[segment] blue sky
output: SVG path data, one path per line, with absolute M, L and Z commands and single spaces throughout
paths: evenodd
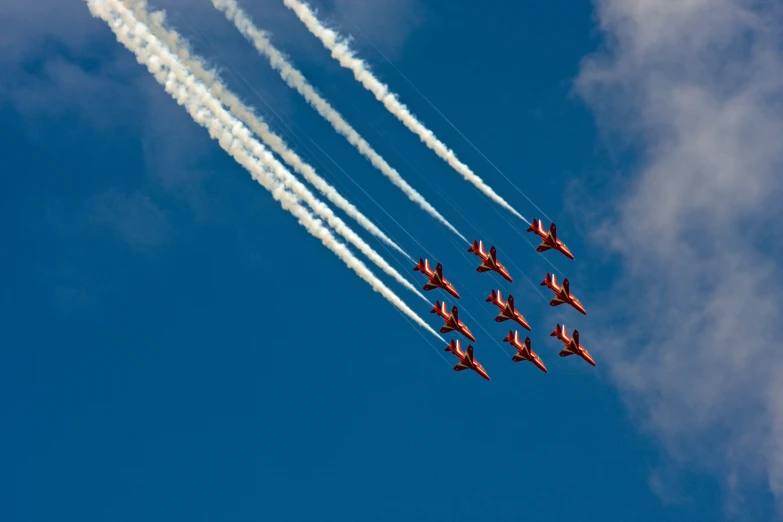
M 513 218 L 483 197 L 413 136 L 343 69 L 280 1 L 241 2 L 256 22 L 375 149 L 465 235 L 496 245 L 516 282 L 474 272 L 478 263 L 459 239 L 407 200 L 291 89 L 207 0 L 152 2 L 242 97 L 318 171 L 416 258 L 426 256 L 401 226 L 433 253 L 460 292 L 462 318 L 477 336 L 476 355 L 493 380 L 450 370 L 455 361 L 438 341 L 413 326 L 295 221 L 175 103 L 84 3 L 47 1 L 0 6 L 0 59 L 9 66 L 0 81 L 2 235 L 6 246 L 0 369 L 2 464 L 2 520 L 532 520 L 616 521 L 771 520 L 782 493 L 783 368 L 774 353 L 781 310 L 779 276 L 780 148 L 780 14 L 774 3 L 706 2 L 532 2 L 388 0 L 316 2 L 324 19 L 355 39 L 354 47 L 424 123 L 527 218 L 540 217 L 529 203 L 448 125 L 368 42 L 367 37 L 554 221 L 577 261 L 546 255 L 568 277 L 590 316 L 563 309 L 569 330 L 577 326 L 598 367 L 557 355 L 560 346 L 548 335 L 560 319 L 523 277 L 538 285 L 550 267 L 507 222 Z M 545 376 L 529 363 L 514 363 L 486 295 L 500 287 L 533 326 L 532 345 L 550 370 Z M 435 329 L 441 326 L 427 305 L 384 275 L 385 283 Z M 425 282 L 347 218 L 346 222 L 416 284 Z M 387 217 L 347 174 L 398 221 Z

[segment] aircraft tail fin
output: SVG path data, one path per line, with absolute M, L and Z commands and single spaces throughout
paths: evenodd
M 540 221 L 535 218 L 533 218 L 530 226 L 527 230 L 527 232 L 534 232 L 538 228 L 539 222 Z
M 424 261 L 421 257 L 419 261 L 419 263 L 412 269 L 415 271 L 423 271 L 425 264 L 424 266 Z
M 440 302 L 436 300 L 436 302 L 430 313 L 438 313 L 440 310 L 441 306 Z
M 499 299 L 500 295 L 500 291 L 498 289 L 497 293 L 494 289 L 492 289 L 489 297 L 485 299 L 485 302 L 494 302 Z
M 550 336 L 559 337 L 562 330 L 563 333 L 565 330 L 565 325 L 563 325 L 561 330 L 561 325 L 558 323 L 555 329 L 550 335 Z
M 502 340 L 505 342 L 512 342 L 514 339 L 514 334 L 512 330 L 509 330 L 509 334 Z
M 477 240 L 474 240 L 472 245 L 471 245 L 467 251 L 467 252 L 472 253 L 479 253 L 479 245 Z

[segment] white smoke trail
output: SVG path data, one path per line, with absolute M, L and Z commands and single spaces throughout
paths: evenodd
M 320 96 L 304 77 L 285 57 L 280 51 L 273 46 L 265 34 L 254 25 L 247 14 L 240 8 L 235 0 L 212 0 L 213 5 L 225 15 L 254 46 L 258 52 L 267 57 L 272 67 L 277 70 L 287 84 L 301 94 L 312 107 L 333 126 L 336 131 L 343 136 L 364 156 L 394 184 L 404 192 L 407 197 L 465 241 L 470 242 L 436 210 L 392 168 L 324 98 Z
M 134 16 L 148 27 L 157 38 L 168 45 L 174 53 L 191 72 L 204 83 L 213 95 L 241 120 L 289 165 L 339 208 L 356 221 L 370 233 L 404 255 L 411 261 L 416 261 L 385 234 L 325 180 L 318 175 L 313 168 L 299 157 L 278 135 L 271 131 L 268 125 L 227 88 L 215 72 L 206 68 L 202 60 L 193 55 L 186 40 L 174 30 L 165 27 L 165 13 L 161 11 L 148 13 L 146 0 L 124 0 L 124 4 L 133 10 Z
M 326 220 L 333 229 L 356 247 L 385 272 L 411 291 L 415 293 L 423 300 L 429 304 L 429 300 L 404 278 L 344 223 L 340 218 L 335 215 L 329 207 L 320 201 L 303 185 L 258 142 L 251 135 L 244 126 L 234 134 L 242 142 L 243 146 L 256 156 L 275 177 L 281 181 L 321 217 Z M 146 36 L 146 43 L 164 64 L 178 76 L 183 83 L 194 82 L 198 84 L 196 88 L 204 88 L 202 83 L 195 79 L 168 50 L 164 48 L 158 39 L 151 34 L 145 25 L 144 32 Z M 214 97 L 209 96 L 208 106 L 227 128 L 233 128 L 238 121 L 227 113 Z M 137 18 L 126 19 L 126 23 L 138 23 Z
M 527 220 L 500 196 L 466 165 L 457 158 L 454 152 L 443 143 L 412 114 L 407 107 L 399 102 L 395 94 L 391 93 L 388 87 L 374 76 L 362 60 L 355 57 L 346 40 L 334 31 L 323 26 L 308 6 L 298 0 L 283 0 L 284 4 L 293 11 L 313 35 L 317 37 L 343 67 L 353 71 L 355 78 L 368 90 L 395 116 L 408 128 L 420 138 L 423 143 L 445 161 L 457 172 L 495 202 L 528 224 Z
M 444 342 L 443 338 L 420 318 L 358 259 L 354 256 L 346 246 L 337 241 L 326 227 L 299 203 L 297 197 L 288 190 L 283 183 L 276 181 L 264 165 L 252 155 L 237 135 L 248 132 L 237 119 L 229 126 L 222 123 L 214 112 L 224 110 L 220 105 L 193 76 L 183 69 L 179 61 L 165 49 L 133 15 L 117 0 L 88 0 L 89 9 L 93 15 L 106 21 L 120 42 L 133 53 L 141 64 L 145 65 L 155 78 L 178 103 L 187 109 L 194 121 L 207 128 L 212 138 L 217 140 L 221 147 L 241 165 L 246 168 L 257 181 L 269 191 L 282 207 L 292 213 L 306 229 L 339 257 L 350 268 L 408 317 Z M 152 47 L 162 48 L 157 52 L 153 52 Z

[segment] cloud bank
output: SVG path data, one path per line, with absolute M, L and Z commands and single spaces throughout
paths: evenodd
M 783 286 L 780 282 L 779 200 L 783 186 L 783 10 L 779 1 L 758 0 L 596 0 L 597 18 L 605 43 L 604 50 L 584 59 L 575 88 L 594 112 L 600 129 L 613 140 L 620 137 L 642 157 L 611 215 L 613 221 L 597 232 L 602 245 L 621 257 L 624 269 L 614 298 L 633 299 L 635 310 L 629 314 L 627 324 L 608 333 L 605 340 L 614 377 L 629 404 L 648 429 L 658 435 L 678 463 L 701 466 L 720 475 L 725 491 L 735 493 L 751 480 L 765 479 L 779 506 L 783 506 L 783 414 L 783 361 L 779 333 L 783 320 Z M 608 226 L 613 227 L 613 236 L 604 235 Z

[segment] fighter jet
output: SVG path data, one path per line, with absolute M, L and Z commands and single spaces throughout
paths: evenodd
M 544 281 L 540 283 L 540 286 L 546 286 L 555 292 L 555 298 L 550 303 L 551 306 L 558 306 L 562 304 L 568 304 L 572 306 L 577 310 L 584 315 L 587 315 L 585 308 L 574 295 L 570 293 L 570 286 L 568 278 L 564 278 L 562 286 L 557 285 L 555 275 L 547 273 Z
M 473 346 L 469 345 L 467 349 L 467 353 L 462 352 L 460 348 L 460 342 L 457 340 L 451 340 L 450 344 L 446 347 L 445 351 L 450 352 L 457 356 L 460 362 L 452 368 L 456 371 L 460 371 L 470 369 L 475 371 L 485 379 L 489 381 L 491 379 L 481 364 L 474 359 L 473 350 Z
M 444 326 L 440 329 L 440 333 L 447 333 L 452 331 L 456 331 L 462 334 L 473 342 L 477 342 L 475 338 L 468 328 L 459 319 L 457 305 L 453 306 L 450 316 L 447 312 L 446 302 L 441 303 L 437 301 L 431 312 L 439 315 L 445 322 Z
M 493 288 L 489 297 L 484 301 L 491 302 L 501 310 L 499 315 L 495 318 L 495 322 L 503 322 L 509 320 L 515 321 L 528 331 L 533 331 L 524 317 L 515 309 L 513 296 L 509 294 L 508 302 L 503 302 L 500 290 L 496 292 Z
M 513 283 L 513 281 L 506 269 L 496 258 L 496 250 L 495 246 L 491 246 L 489 253 L 484 252 L 483 242 L 474 240 L 473 244 L 467 251 L 473 253 L 482 259 L 482 264 L 475 270 L 478 272 L 495 271 L 508 281 Z
M 518 331 L 509 331 L 508 336 L 502 341 L 508 342 L 518 351 L 511 359 L 516 362 L 527 360 L 532 362 L 541 370 L 545 373 L 549 373 L 548 372 L 544 364 L 536 353 L 531 349 L 531 341 L 529 337 L 526 337 L 524 344 L 520 343 Z
M 563 242 L 557 238 L 556 226 L 553 222 L 550 226 L 548 234 L 545 232 L 541 221 L 535 218 L 532 220 L 532 224 L 527 230 L 527 232 L 534 232 L 543 239 L 542 243 L 535 250 L 539 252 L 544 252 L 550 249 L 554 249 L 562 253 L 567 257 L 573 260 L 575 259 L 573 255 Z
M 456 298 L 460 300 L 460 295 L 449 281 L 443 277 L 441 262 L 437 264 L 434 273 L 431 269 L 428 260 L 423 260 L 420 258 L 418 265 L 414 267 L 413 271 L 421 271 L 430 281 L 424 285 L 423 290 L 428 291 L 432 290 L 436 288 L 440 288 L 446 291 Z
M 564 343 L 566 347 L 558 354 L 562 357 L 566 357 L 575 354 L 581 357 L 593 366 L 597 366 L 587 350 L 579 343 L 579 332 L 575 329 L 571 338 L 567 336 L 565 325 L 557 324 L 556 329 L 549 335 L 556 337 Z

